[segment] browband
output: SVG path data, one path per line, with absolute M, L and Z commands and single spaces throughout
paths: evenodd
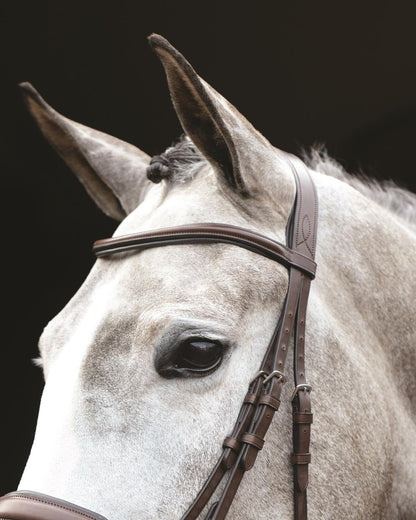
M 107 256 L 111 254 L 134 250 L 139 250 L 170 245 L 204 243 L 224 243 L 233 244 L 252 251 L 282 264 L 288 267 L 293 266 L 299 269 L 313 279 L 315 275 L 316 265 L 314 261 L 303 254 L 289 248 L 284 245 L 257 232 L 236 226 L 217 223 L 197 223 L 148 231 L 94 241 L 93 252 L 98 257 Z

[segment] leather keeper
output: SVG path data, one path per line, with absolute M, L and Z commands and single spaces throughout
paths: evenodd
M 225 472 L 229 470 L 233 465 L 237 456 L 238 452 L 233 451 L 230 447 L 228 453 L 224 452 L 223 453 L 222 461 L 221 462 L 221 466 Z
M 309 464 L 311 461 L 311 454 L 309 453 L 299 453 L 297 454 L 291 454 L 291 461 L 292 465 L 299 464 Z
M 229 436 L 228 436 L 224 439 L 223 443 L 223 447 L 225 448 L 229 448 L 234 451 L 237 453 L 241 445 L 241 442 L 234 438 Z
M 295 412 L 293 415 L 293 422 L 296 424 L 312 424 L 313 422 L 313 413 L 309 412 Z
M 257 395 L 252 393 L 247 393 L 244 399 L 244 403 L 251 404 L 256 404 L 257 400 Z
M 242 438 L 242 442 L 251 445 L 257 449 L 257 450 L 261 450 L 263 447 L 265 440 L 260 437 L 254 434 L 246 433 L 245 433 Z
M 276 412 L 279 408 L 280 404 L 280 400 L 270 395 L 262 395 L 259 400 L 259 404 L 263 404 L 269 406 L 275 410 Z

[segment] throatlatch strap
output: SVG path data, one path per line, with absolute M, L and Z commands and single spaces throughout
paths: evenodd
M 96 256 L 104 256 L 115 253 L 169 245 L 200 243 L 227 243 L 248 249 L 280 263 L 289 269 L 289 283 L 283 310 L 268 346 L 258 372 L 250 383 L 236 422 L 231 434 L 224 440 L 222 454 L 196 498 L 180 520 L 194 520 L 199 516 L 228 470 L 229 478 L 218 501 L 210 507 L 206 520 L 223 520 L 226 515 L 245 472 L 253 467 L 258 453 L 263 447 L 265 435 L 278 408 L 283 385 L 286 381 L 284 370 L 290 338 L 294 335 L 294 366 L 295 388 L 292 398 L 293 410 L 293 447 L 295 520 L 307 520 L 306 491 L 308 480 L 308 465 L 311 459 L 309 448 L 312 419 L 310 394 L 311 388 L 306 382 L 305 369 L 305 331 L 306 313 L 310 284 L 315 275 L 316 265 L 314 261 L 316 242 L 318 205 L 315 187 L 306 167 L 300 159 L 289 154 L 285 154 L 294 174 L 297 190 L 295 201 L 287 228 L 287 246 L 256 232 L 227 224 L 203 223 L 156 230 L 102 240 L 93 243 Z

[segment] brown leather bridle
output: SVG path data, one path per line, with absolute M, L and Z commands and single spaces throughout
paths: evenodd
M 294 469 L 294 492 L 295 520 L 307 520 L 307 504 L 308 466 L 311 460 L 309 450 L 312 419 L 310 392 L 312 387 L 307 383 L 305 373 L 305 326 L 307 305 L 311 281 L 315 275 L 316 265 L 314 261 L 317 229 L 318 204 L 316 191 L 308 170 L 301 160 L 288 154 L 288 160 L 294 175 L 297 189 L 295 202 L 286 228 L 286 246 L 251 230 L 225 224 L 202 223 L 156 230 L 96 241 L 92 250 L 99 257 L 132 250 L 138 250 L 169 245 L 219 242 L 233 244 L 250 250 L 283 264 L 289 270 L 289 284 L 282 312 L 258 371 L 251 381 L 232 432 L 225 438 L 220 458 L 194 501 L 180 520 L 197 519 L 227 472 L 229 477 L 219 498 L 209 509 L 204 520 L 223 520 L 227 514 L 245 472 L 253 467 L 258 453 L 263 448 L 265 435 L 279 406 L 282 388 L 286 380 L 284 369 L 290 341 L 293 335 L 294 351 L 294 379 L 295 386 L 292 396 L 293 418 L 293 452 L 291 458 Z M 0 520 L 106 520 L 102 516 L 69 503 L 33 492 L 18 491 L 0 498 Z

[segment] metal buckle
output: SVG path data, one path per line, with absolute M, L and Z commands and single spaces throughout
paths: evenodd
M 250 382 L 250 385 L 256 381 L 259 377 L 265 377 L 269 374 L 263 370 L 260 371 L 256 373 L 256 374 Z
M 299 391 L 301 390 L 306 391 L 304 390 L 312 391 L 312 386 L 308 384 L 301 384 L 297 385 L 293 392 L 290 400 L 293 401 Z
M 285 375 L 281 372 L 277 370 L 275 370 L 272 372 L 264 378 L 263 384 L 264 384 L 274 377 L 276 377 L 284 384 L 287 380 Z

